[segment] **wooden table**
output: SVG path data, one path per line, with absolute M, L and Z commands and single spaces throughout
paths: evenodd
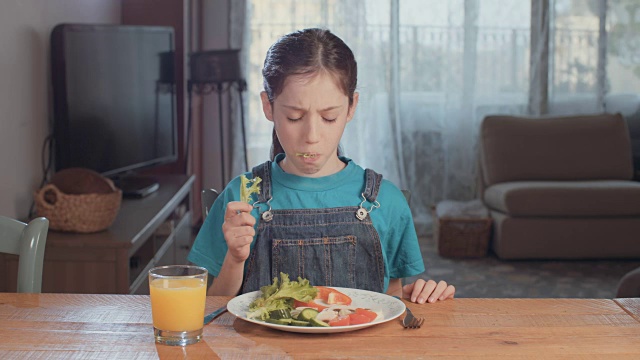
M 117 359 L 231 358 L 235 359 L 258 358 L 282 359 L 293 358 L 425 358 L 437 355 L 452 358 L 541 358 L 545 359 L 590 358 L 640 359 L 640 299 L 456 299 L 428 305 L 409 304 L 415 314 L 427 318 L 423 328 L 415 330 L 403 329 L 398 320 L 353 332 L 337 334 L 295 334 L 270 329 L 243 321 L 227 313 L 204 328 L 204 341 L 184 348 L 156 345 L 153 340 L 149 297 L 142 295 L 30 294 L 0 293 L 0 359 L 44 358 Z M 207 297 L 207 312 L 226 303 L 229 297 Z

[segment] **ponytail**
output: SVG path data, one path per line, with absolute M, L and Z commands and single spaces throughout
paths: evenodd
M 273 131 L 272 132 L 272 144 L 270 152 L 270 160 L 273 162 L 277 154 L 285 152 L 279 140 L 274 127 Z

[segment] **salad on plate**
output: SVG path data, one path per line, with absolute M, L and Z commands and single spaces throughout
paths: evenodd
M 275 278 L 271 285 L 263 286 L 260 291 L 260 296 L 251 302 L 247 314 L 247 319 L 257 320 L 279 325 L 306 327 L 332 327 L 367 324 L 384 318 L 382 311 L 353 305 L 351 297 L 335 288 L 320 286 L 312 286 L 307 279 L 300 278 L 296 281 L 291 281 L 286 273 L 280 273 L 280 278 Z

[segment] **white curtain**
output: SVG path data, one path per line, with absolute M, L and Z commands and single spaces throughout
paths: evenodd
M 347 155 L 364 167 L 371 167 L 399 186 L 412 192 L 411 206 L 419 233 L 427 232 L 431 222 L 431 207 L 443 199 L 470 200 L 476 197 L 477 136 L 480 122 L 488 114 L 515 114 L 582 113 L 616 110 L 607 107 L 607 101 L 619 107 L 628 105 L 620 96 L 640 98 L 640 56 L 638 24 L 640 15 L 636 0 L 557 0 L 548 1 L 473 0 L 247 0 L 244 36 L 248 88 L 246 105 L 249 167 L 268 159 L 272 126 L 261 112 L 259 93 L 262 89 L 261 68 L 267 49 L 279 36 L 294 30 L 309 27 L 326 27 L 341 37 L 354 51 L 359 66 L 358 87 L 360 103 L 354 120 L 347 127 L 342 143 Z M 615 32 L 615 48 L 606 46 L 611 39 Z M 636 111 L 632 105 L 626 112 Z

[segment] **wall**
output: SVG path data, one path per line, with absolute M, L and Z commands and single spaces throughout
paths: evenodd
M 23 219 L 27 218 L 32 201 L 32 193 L 39 188 L 43 175 L 41 163 L 41 149 L 48 132 L 51 113 L 51 100 L 49 61 L 49 38 L 51 29 L 58 23 L 120 23 L 121 4 L 119 0 L 3 0 L 0 4 L 0 82 L 0 215 Z

